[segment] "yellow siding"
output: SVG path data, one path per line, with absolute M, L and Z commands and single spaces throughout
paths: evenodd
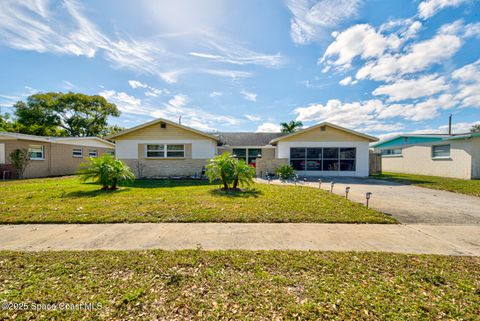
M 368 141 L 368 139 L 360 136 L 331 127 L 326 124 L 326 130 L 321 132 L 321 127 L 313 128 L 304 132 L 282 139 L 283 142 L 296 141 L 321 142 L 328 141 L 328 142 L 351 141 Z
M 203 139 L 208 139 L 208 137 L 193 132 L 167 123 L 166 128 L 160 128 L 160 123 L 157 123 L 131 132 L 118 137 L 114 140 L 156 140 L 160 139 L 165 140 L 177 140 L 192 139 L 196 140 Z

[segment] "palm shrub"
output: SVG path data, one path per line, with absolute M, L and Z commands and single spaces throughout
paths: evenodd
M 284 165 L 279 166 L 276 170 L 277 175 L 279 176 L 280 180 L 285 181 L 290 179 L 294 177 L 295 175 L 295 171 L 293 167 L 291 165 L 287 164 L 282 164 Z
M 236 159 L 229 153 L 225 153 L 212 158 L 206 166 L 206 174 L 210 181 L 220 180 L 223 186 L 223 190 L 236 190 L 239 185 L 250 185 L 253 183 L 253 179 L 255 175 L 255 169 L 247 164 L 245 161 Z
M 12 165 L 15 169 L 17 173 L 19 179 L 22 179 L 25 171 L 30 162 L 30 157 L 29 159 L 28 151 L 25 149 L 15 149 L 10 153 L 9 158 Z
M 105 153 L 101 158 L 91 158 L 89 162 L 85 164 L 82 164 L 80 169 L 77 173 L 81 175 L 81 178 L 84 182 L 90 180 L 102 185 L 102 190 L 116 190 L 119 183 L 125 181 L 129 181 L 135 179 L 135 176 L 124 162 L 117 160 L 112 156 Z

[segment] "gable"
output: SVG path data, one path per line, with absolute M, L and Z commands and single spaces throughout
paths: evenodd
M 143 127 L 137 129 L 117 136 L 112 139 L 115 140 L 156 140 L 160 139 L 167 140 L 179 140 L 190 139 L 197 140 L 214 139 L 208 137 L 169 123 L 164 123 L 166 126 L 166 128 L 161 128 L 161 122 L 157 122 L 150 125 Z
M 365 137 L 360 136 L 349 132 L 338 129 L 328 125 L 323 126 L 315 126 L 311 128 L 297 134 L 287 137 L 281 139 L 281 141 L 286 142 L 298 141 L 321 142 L 329 142 L 352 141 L 370 141 Z M 322 128 L 326 129 L 323 132 Z

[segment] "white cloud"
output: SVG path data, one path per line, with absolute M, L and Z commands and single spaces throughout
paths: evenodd
M 144 84 L 139 81 L 135 80 L 129 80 L 128 83 L 130 86 L 130 87 L 134 89 L 139 88 L 146 88 L 149 86 L 146 84 Z
M 359 9 L 361 2 L 360 0 L 321 0 L 317 1 L 307 0 L 287 0 L 286 5 L 292 13 L 290 35 L 293 41 L 298 44 L 305 44 L 310 42 L 316 40 L 323 35 L 325 31 L 334 27 L 346 20 L 355 17 Z
M 418 6 L 418 13 L 421 18 L 427 19 L 435 15 L 439 11 L 445 8 L 450 7 L 457 7 L 462 4 L 467 2 L 470 0 L 426 0 L 421 2 Z
M 147 89 L 145 92 L 145 96 L 150 97 L 157 97 L 163 93 L 168 91 L 162 90 L 151 86 L 145 83 L 143 83 L 137 80 L 129 80 L 128 82 L 130 87 L 134 89 L 141 88 Z
M 234 80 L 251 77 L 252 73 L 251 72 L 235 70 L 215 69 L 200 69 L 199 72 L 212 75 L 223 77 L 230 78 Z
M 427 96 L 430 96 L 449 89 L 449 86 L 446 82 L 446 78 L 434 74 L 414 79 L 402 79 L 387 85 L 383 85 L 377 88 L 373 91 L 373 95 L 377 96 L 380 95 L 388 95 L 388 100 L 386 101 L 393 102 L 410 99 L 414 99 Z
M 353 80 L 351 76 L 349 76 L 339 81 L 339 84 L 343 86 L 352 85 L 356 84 L 358 82 L 355 80 Z
M 223 95 L 223 93 L 218 91 L 213 91 L 208 95 L 211 97 L 218 97 Z
M 359 70 L 356 75 L 356 79 L 392 80 L 396 77 L 401 75 L 413 73 L 421 71 L 430 66 L 441 62 L 453 56 L 462 45 L 462 40 L 458 37 L 454 35 L 439 34 L 430 39 L 413 44 L 407 49 L 407 53 L 402 55 L 396 55 L 386 54 L 375 61 L 369 62 Z
M 461 106 L 466 107 L 480 107 L 480 59 L 475 62 L 471 64 L 466 65 L 456 70 L 452 74 L 452 78 L 459 81 L 458 91 L 455 97 L 461 101 Z
M 280 127 L 279 125 L 274 123 L 267 122 L 262 124 L 257 127 L 256 132 L 280 132 Z
M 121 112 L 133 114 L 144 115 L 149 113 L 149 111 L 142 108 L 141 103 L 142 103 L 141 99 L 129 95 L 124 92 L 118 92 L 114 90 L 105 90 L 99 93 L 99 95 L 102 96 L 110 102 L 116 104 Z
M 260 121 L 261 117 L 260 116 L 245 114 L 244 116 L 249 120 L 253 122 L 255 122 Z
M 244 90 L 243 89 L 240 93 L 242 94 L 243 98 L 247 100 L 252 102 L 256 102 L 257 96 L 257 94 L 255 93 Z
M 394 34 L 387 36 L 377 32 L 373 27 L 367 24 L 361 24 L 353 26 L 338 34 L 334 42 L 329 45 L 319 63 L 325 63 L 339 67 L 346 68 L 350 67 L 353 59 L 357 57 L 364 59 L 382 56 L 386 50 L 399 48 L 401 44 L 401 40 Z

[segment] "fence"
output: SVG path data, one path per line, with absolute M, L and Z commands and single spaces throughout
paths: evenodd
M 370 175 L 375 174 L 380 174 L 382 171 L 382 160 L 381 155 L 380 153 L 376 153 L 370 150 L 369 153 L 369 173 Z

